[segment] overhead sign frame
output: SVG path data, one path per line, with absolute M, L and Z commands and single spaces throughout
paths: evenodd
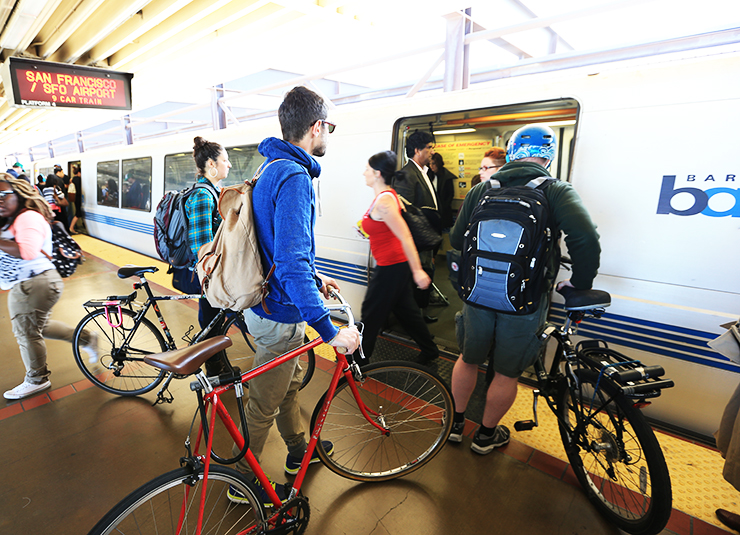
M 27 58 L 10 57 L 3 63 L 1 73 L 7 100 L 10 106 L 18 108 L 51 109 L 62 108 L 128 110 L 132 110 L 131 85 L 132 73 L 121 72 L 91 67 L 45 61 Z

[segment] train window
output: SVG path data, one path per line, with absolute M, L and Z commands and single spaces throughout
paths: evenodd
M 431 131 L 435 135 L 436 150 L 443 158 L 444 166 L 456 176 L 453 209 L 459 207 L 478 171 L 484 153 L 493 147 L 505 148 L 509 138 L 518 128 L 527 124 L 536 123 L 548 125 L 555 131 L 558 142 L 557 153 L 549 168 L 550 174 L 564 180 L 569 180 L 575 128 L 579 107 L 577 100 L 568 98 L 547 101 L 500 106 L 480 109 L 441 113 L 398 119 L 394 129 L 394 149 L 399 156 L 399 161 L 406 162 L 405 143 L 407 136 L 417 130 Z
M 234 185 L 252 177 L 259 166 L 264 160 L 257 150 L 257 145 L 251 145 L 226 148 L 232 167 L 226 179 L 222 181 L 222 186 Z M 165 155 L 164 191 L 179 190 L 193 184 L 197 171 L 191 152 Z
M 119 207 L 119 160 L 114 161 L 98 162 L 97 167 L 97 202 L 99 205 Z
M 252 178 L 259 167 L 266 159 L 258 153 L 257 145 L 243 146 L 231 147 L 227 149 L 232 167 L 229 173 L 228 180 L 229 185 L 243 182 Z M 228 182 L 225 179 L 224 183 Z
M 192 153 L 179 153 L 165 156 L 164 187 L 164 191 L 180 190 L 194 183 L 197 172 Z
M 133 159 L 123 160 L 122 165 L 123 182 L 122 187 L 122 208 L 145 211 L 149 212 L 151 208 L 152 161 L 152 157 L 144 157 Z

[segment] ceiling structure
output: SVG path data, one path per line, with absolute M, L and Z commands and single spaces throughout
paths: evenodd
M 65 151 L 86 149 L 82 137 L 122 137 L 113 129 L 126 121 L 149 125 L 139 133 L 142 139 L 179 124 L 190 126 L 211 121 L 211 102 L 219 105 L 226 125 L 276 108 L 286 84 L 309 83 L 336 103 L 367 94 L 387 94 L 390 88 L 400 88 L 408 95 L 433 86 L 455 91 L 477 80 L 647 56 L 721 46 L 730 52 L 740 50 L 740 1 L 725 0 L 454 0 L 0 0 L 0 60 L 15 56 L 132 72 L 133 110 L 122 120 L 120 111 L 65 109 L 48 110 L 13 108 L 0 92 L 0 156 L 26 162 L 39 157 L 33 150 L 51 151 L 65 144 Z

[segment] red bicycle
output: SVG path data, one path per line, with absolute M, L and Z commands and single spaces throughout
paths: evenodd
M 244 392 L 243 383 L 321 344 L 320 337 L 223 384 L 223 379 L 206 377 L 198 368 L 213 354 L 231 345 L 229 337 L 216 337 L 183 349 L 144 357 L 148 363 L 176 374 L 194 374 L 197 380 L 190 384 L 198 397 L 199 428 L 192 448 L 189 434 L 185 444 L 189 455 L 180 459 L 181 467 L 147 483 L 122 500 L 92 530 L 89 535 L 122 534 L 219 534 L 302 534 L 307 527 L 310 511 L 307 499 L 299 493 L 316 444 L 323 439 L 334 443 L 334 451 L 331 456 L 318 447 L 319 458 L 332 472 L 357 481 L 384 481 L 408 474 L 424 466 L 442 449 L 451 431 L 454 404 L 449 388 L 437 374 L 415 363 L 394 361 L 371 364 L 361 369 L 351 357 L 336 351 L 336 365 L 328 389 L 316 406 L 311 421 L 311 436 L 299 470 L 285 501 L 281 501 L 248 446 L 248 433 L 243 437 L 221 399 L 225 393 L 234 389 L 243 430 L 247 428 L 242 399 Z M 212 450 L 217 418 L 241 451 L 235 458 L 222 458 Z M 236 463 L 243 456 L 274 504 L 267 510 L 254 484 L 237 471 L 224 465 Z M 340 295 L 334 294 L 341 304 L 328 306 L 347 315 L 350 325 L 354 324 L 351 308 Z M 246 497 L 246 503 L 234 504 L 226 497 L 230 487 Z

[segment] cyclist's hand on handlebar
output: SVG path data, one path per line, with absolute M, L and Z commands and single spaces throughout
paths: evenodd
M 569 279 L 568 280 L 564 280 L 558 283 L 557 282 L 556 289 L 559 293 L 564 287 L 571 288 L 575 289 L 575 288 Z
M 423 290 L 428 288 L 431 283 L 431 277 L 422 269 L 420 269 L 412 272 L 413 279 L 415 283 L 418 288 Z
M 360 343 L 360 334 L 358 330 L 355 326 L 352 326 L 340 329 L 338 334 L 329 342 L 329 345 L 333 346 L 341 353 L 347 354 L 348 353 L 353 353 L 358 347 Z
M 322 285 L 319 289 L 325 299 L 329 299 L 332 290 L 339 292 L 340 288 L 338 284 L 335 279 L 325 276 L 318 272 L 316 272 L 316 276 L 321 280 Z

